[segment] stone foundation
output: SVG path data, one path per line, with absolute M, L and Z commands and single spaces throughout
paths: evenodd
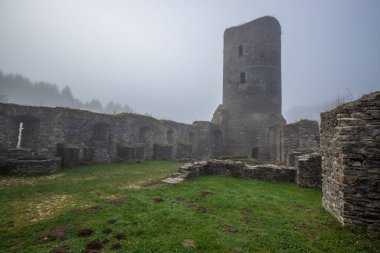
M 245 163 L 237 161 L 225 160 L 211 160 L 207 161 L 203 161 L 185 165 L 181 167 L 178 173 L 162 181 L 169 183 L 177 183 L 187 179 L 198 177 L 204 175 L 215 175 L 228 176 L 240 178 L 256 179 L 261 180 L 276 182 L 295 182 L 296 170 L 293 168 L 280 167 L 275 165 L 249 165 Z
M 322 159 L 322 171 L 323 181 L 322 185 L 323 197 L 323 207 L 327 210 L 338 220 L 344 225 L 356 228 L 363 228 L 374 231 L 380 231 L 380 92 L 376 92 L 365 96 L 360 99 L 340 106 L 329 112 L 321 113 L 321 137 Z
M 61 159 L 59 158 L 52 158 L 54 159 L 36 160 L 9 160 L 7 164 L 7 168 L 8 168 L 7 172 L 10 174 L 19 175 L 31 175 L 46 174 L 50 174 L 55 172 L 60 169 L 60 165 Z

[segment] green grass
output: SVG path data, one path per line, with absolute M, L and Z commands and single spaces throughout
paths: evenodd
M 207 176 L 187 181 L 175 186 L 162 184 L 159 180 L 179 169 L 179 164 L 160 161 L 148 161 L 143 163 L 130 165 L 120 164 L 105 164 L 67 168 L 54 175 L 48 176 L 21 178 L 0 176 L 0 252 L 50 252 L 53 248 L 67 244 L 72 252 L 83 252 L 87 243 L 96 239 L 109 239 L 108 243 L 103 244 L 103 252 L 346 252 L 380 252 L 380 238 L 363 232 L 353 232 L 345 229 L 321 207 L 321 192 L 314 189 L 304 189 L 292 184 L 283 184 L 223 177 Z M 85 228 L 93 230 L 93 234 L 88 237 L 77 237 L 78 231 Z M 193 240 L 195 247 L 186 247 L 181 244 L 186 239 Z M 110 246 L 117 242 L 121 243 L 121 249 L 112 251 Z M 114 236 L 119 233 L 125 234 L 125 238 L 119 241 Z M 112 234 L 102 234 L 104 228 L 111 228 Z M 116 224 L 107 224 L 110 219 L 116 220 Z

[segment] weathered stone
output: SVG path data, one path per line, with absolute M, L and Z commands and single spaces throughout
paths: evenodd
M 281 28 L 279 23 L 274 17 L 262 17 L 242 25 L 225 29 L 224 36 L 223 102 L 215 112 L 212 121 L 223 128 L 224 155 L 241 156 L 247 156 L 255 159 L 270 160 L 269 135 L 269 129 L 276 125 L 284 125 L 285 121 L 281 113 Z
M 380 105 L 380 92 L 376 92 L 365 96 L 358 100 L 339 106 L 333 110 L 321 114 L 321 136 L 322 158 L 322 169 L 323 181 L 322 185 L 323 197 L 323 207 L 327 210 L 344 225 L 356 228 L 365 228 L 369 230 L 380 231 L 380 204 L 379 200 L 380 188 L 380 143 L 377 137 L 380 130 L 380 114 L 378 113 Z
M 62 166 L 71 166 L 76 165 L 87 164 L 92 161 L 92 149 L 87 147 L 83 145 L 76 144 L 59 143 L 57 146 L 57 156 L 62 158 Z
M 122 162 L 131 163 L 143 161 L 144 157 L 144 145 L 126 146 L 119 145 L 117 148 L 117 153 L 119 158 Z
M 192 164 L 186 164 L 181 167 L 178 173 L 162 181 L 166 183 L 173 184 L 180 183 L 185 179 L 189 179 L 205 175 L 214 175 L 229 176 L 233 177 L 254 179 L 277 182 L 295 182 L 296 171 L 294 168 L 282 167 L 270 164 L 262 165 L 249 165 L 243 162 L 227 160 L 210 160 L 208 161 L 197 162 Z
M 26 106 L 0 103 L 0 143 L 5 150 L 15 149 L 18 141 L 19 125 L 23 123 L 21 143 L 22 150 L 29 150 L 35 155 L 41 155 L 47 157 L 53 157 L 59 154 L 63 159 L 63 165 L 72 165 L 89 161 L 94 162 L 139 161 L 154 158 L 154 144 L 173 146 L 172 158 L 199 157 L 209 157 L 215 155 L 221 155 L 223 151 L 222 132 L 221 127 L 210 122 L 194 122 L 194 124 L 184 124 L 166 120 L 159 120 L 146 116 L 128 113 L 113 115 L 96 113 L 66 108 L 57 108 Z M 126 151 L 119 147 L 135 147 L 133 158 L 128 157 Z M 15 153 L 24 151 L 16 150 Z
M 8 173 L 18 175 L 29 175 L 48 174 L 53 173 L 59 170 L 60 166 L 61 159 L 59 158 L 51 158 L 53 159 L 33 160 L 20 160 L 12 159 L 7 162 Z
M 171 160 L 173 156 L 173 147 L 174 146 L 170 145 L 154 144 L 154 154 L 153 158 L 155 159 L 166 160 Z
M 289 166 L 295 166 L 295 157 L 299 155 L 307 153 L 311 153 L 319 150 L 320 142 L 319 126 L 317 121 L 307 120 L 302 120 L 291 124 L 283 125 L 279 125 L 271 128 L 270 133 L 271 156 L 272 160 L 276 160 L 278 162 L 287 164 Z
M 318 153 L 312 153 L 310 154 L 305 154 L 296 157 L 295 165 L 297 172 L 296 182 L 298 186 L 304 187 L 321 188 L 322 180 L 321 159 L 321 155 Z

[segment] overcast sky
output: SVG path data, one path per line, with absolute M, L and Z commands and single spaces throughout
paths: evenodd
M 291 113 L 306 105 L 312 111 L 314 107 L 330 102 L 338 96 L 345 96 L 348 88 L 355 98 L 363 94 L 380 89 L 380 0 L 339 0 L 321 0 L 312 1 L 300 0 L 259 1 L 249 0 L 190 0 L 24 0 L 0 0 L 0 69 L 5 73 L 19 73 L 35 81 L 42 80 L 58 84 L 59 89 L 69 84 L 74 95 L 84 101 L 97 97 L 104 105 L 111 100 L 130 105 L 137 113 L 148 113 L 156 117 L 190 123 L 194 120 L 210 120 L 214 111 L 222 101 L 223 31 L 228 27 L 235 26 L 266 15 L 276 16 L 282 27 L 282 72 L 283 112 L 288 121 L 295 120 Z

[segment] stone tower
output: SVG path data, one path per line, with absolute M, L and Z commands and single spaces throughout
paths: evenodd
M 281 90 L 281 26 L 276 18 L 265 16 L 242 25 L 226 29 L 224 35 L 224 58 L 223 81 L 223 104 L 219 107 L 214 115 L 213 122 L 222 125 L 224 134 L 224 150 L 227 155 L 245 155 L 258 159 L 269 159 L 269 128 L 276 125 L 286 124 L 281 112 L 282 95 Z

